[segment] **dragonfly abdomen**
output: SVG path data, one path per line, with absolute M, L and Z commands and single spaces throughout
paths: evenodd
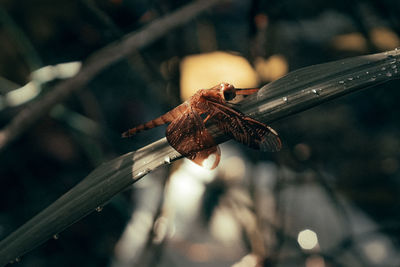
M 187 106 L 185 102 L 170 111 L 159 117 L 148 122 L 144 124 L 139 125 L 123 133 L 122 132 L 122 137 L 130 137 L 137 133 L 160 126 L 164 124 L 172 122 L 172 121 L 178 117 L 184 112 L 187 110 Z

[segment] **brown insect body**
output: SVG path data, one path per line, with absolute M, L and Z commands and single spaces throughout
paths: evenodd
M 227 83 L 222 83 L 209 89 L 202 89 L 198 91 L 189 99 L 180 105 L 163 115 L 155 119 L 131 129 L 122 134 L 123 137 L 129 137 L 139 132 L 165 124 L 170 123 L 167 128 L 166 135 L 169 144 L 184 156 L 190 159 L 199 165 L 204 166 L 205 159 L 211 160 L 207 164 L 210 169 L 214 168 L 218 165 L 220 158 L 220 151 L 212 136 L 205 127 L 205 123 L 209 120 L 214 121 L 221 130 L 236 140 L 252 148 L 267 151 L 278 151 L 281 147 L 281 142 L 276 132 L 268 126 L 249 117 L 227 105 L 227 101 L 232 100 L 237 94 L 248 95 L 257 91 L 259 89 L 236 89 L 231 85 Z

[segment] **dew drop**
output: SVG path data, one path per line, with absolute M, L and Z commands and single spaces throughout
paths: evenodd
M 317 94 L 315 95 L 319 96 L 319 92 L 315 89 L 312 89 L 312 93 Z
M 164 157 L 164 163 L 168 164 L 172 161 L 171 160 L 169 156 L 165 156 L 167 157 Z
M 386 75 L 387 77 L 391 77 L 392 75 L 392 73 L 391 72 L 387 72 Z
M 103 210 L 103 206 L 98 206 L 98 208 L 97 206 L 95 210 L 98 212 L 101 212 Z
M 145 170 L 138 172 L 136 176 L 135 175 L 136 178 L 134 179 L 137 179 L 137 177 L 141 177 L 149 173 L 151 170 L 150 168 L 146 168 Z
M 54 240 L 58 240 L 59 238 L 59 234 L 54 234 L 53 237 Z
M 340 83 L 338 84 L 342 84 L 346 83 L 342 80 L 338 82 Z
M 21 261 L 21 258 L 17 257 L 16 259 L 15 257 L 15 262 L 17 262 L 17 263 Z
M 137 173 L 136 176 L 137 177 L 141 177 L 145 175 L 146 173 L 143 171 L 141 171 Z
M 374 77 L 370 78 L 370 81 L 375 81 L 376 79 L 375 75 Z
M 347 78 L 347 80 L 352 81 L 353 79 L 354 78 L 351 77 Z
M 283 97 L 282 99 L 284 102 L 288 102 L 288 98 L 287 97 Z
M 397 67 L 397 65 L 392 65 L 391 67 L 392 69 L 396 69 Z
M 382 67 L 381 69 L 382 71 L 386 70 L 386 67 Z

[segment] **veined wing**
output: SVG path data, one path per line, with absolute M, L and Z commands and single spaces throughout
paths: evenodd
M 238 111 L 228 106 L 216 102 L 210 101 L 209 102 L 214 108 L 211 114 L 211 118 L 215 121 L 220 129 L 237 141 L 250 147 L 258 150 L 275 152 L 281 150 L 282 144 L 277 132 L 267 125 L 249 117 Z
M 167 128 L 166 133 L 166 137 L 170 145 L 180 153 L 194 162 L 199 165 L 213 170 L 218 164 L 220 160 L 220 152 L 219 148 L 215 143 L 213 138 L 205 127 L 201 116 L 190 108 L 189 108 L 183 114 L 171 122 Z

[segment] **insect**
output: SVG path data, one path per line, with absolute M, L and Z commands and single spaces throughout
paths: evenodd
M 199 165 L 213 169 L 217 166 L 220 160 L 220 149 L 205 126 L 206 121 L 214 122 L 220 130 L 235 140 L 252 148 L 264 151 L 278 151 L 282 148 L 282 143 L 276 131 L 267 125 L 245 115 L 241 112 L 233 108 L 231 104 L 227 102 L 232 100 L 238 95 L 250 95 L 259 89 L 239 89 L 228 83 L 221 83 L 209 89 L 200 89 L 193 96 L 183 103 L 161 116 L 144 124 L 142 124 L 123 133 L 121 137 L 130 137 L 139 132 L 165 124 L 170 123 L 166 130 L 166 137 L 170 145 L 181 154 Z

